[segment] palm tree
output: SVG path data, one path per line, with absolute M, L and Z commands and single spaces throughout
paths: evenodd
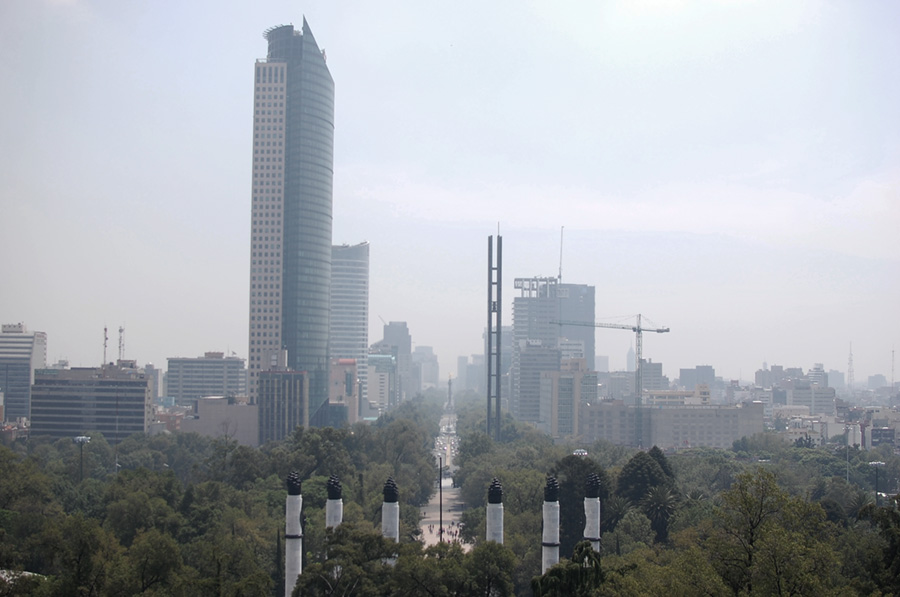
M 602 505 L 601 524 L 601 528 L 603 532 L 609 532 L 613 531 L 619 522 L 632 507 L 630 501 L 623 497 L 615 495 L 606 500 Z
M 846 510 L 848 516 L 854 519 L 860 518 L 859 514 L 862 509 L 871 504 L 874 504 L 874 501 L 869 493 L 862 491 L 857 491 L 855 495 L 851 498 Z
M 678 507 L 679 497 L 673 489 L 667 486 L 656 486 L 649 489 L 641 504 L 644 513 L 651 520 L 651 526 L 656 534 L 655 542 L 665 542 L 668 537 L 668 523 Z

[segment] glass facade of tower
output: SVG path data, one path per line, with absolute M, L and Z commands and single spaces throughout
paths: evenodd
M 365 242 L 355 245 L 341 245 L 332 247 L 330 349 L 332 359 L 339 358 L 348 358 L 355 359 L 358 378 L 362 398 L 367 399 L 368 321 L 369 277 L 369 244 Z
M 255 76 L 254 156 L 250 316 L 250 395 L 255 399 L 260 372 L 284 367 L 309 373 L 309 418 L 314 421 L 316 411 L 327 402 L 331 256 L 334 116 L 334 84 L 322 53 L 304 18 L 302 33 L 287 25 L 267 30 L 268 52 L 266 60 L 257 62 Z

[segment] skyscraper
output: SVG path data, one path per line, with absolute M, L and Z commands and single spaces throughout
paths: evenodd
M 355 359 L 357 374 L 362 391 L 362 398 L 367 398 L 368 314 L 369 280 L 369 244 L 364 242 L 353 246 L 345 245 L 332 246 L 331 308 L 330 331 L 330 353 L 332 358 Z
M 513 306 L 511 386 L 510 412 L 519 420 L 540 424 L 550 424 L 541 419 L 540 404 L 540 377 L 542 371 L 558 371 L 563 349 L 570 357 L 575 352 L 588 363 L 593 363 L 595 355 L 594 329 L 594 306 L 595 290 L 593 286 L 577 284 L 560 284 L 557 278 L 515 278 L 513 287 L 522 293 L 514 299 Z M 587 325 L 560 325 L 564 321 Z
M 4 393 L 5 407 L 5 418 L 12 423 L 18 418 L 31 418 L 31 396 L 35 369 L 46 368 L 47 338 L 45 332 L 29 332 L 23 323 L 17 324 L 4 324 L 0 333 L 0 392 Z
M 331 257 L 334 113 L 334 83 L 320 49 L 304 17 L 302 31 L 296 31 L 292 25 L 276 26 L 263 33 L 268 43 L 268 58 L 256 61 L 254 73 L 254 103 L 249 345 L 250 396 L 255 401 L 260 372 L 284 367 L 309 373 L 309 421 L 315 421 L 318 408 L 327 403 Z

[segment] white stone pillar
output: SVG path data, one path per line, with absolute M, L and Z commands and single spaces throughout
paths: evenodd
M 560 510 L 558 498 L 559 486 L 556 478 L 551 476 L 547 480 L 544 492 L 542 546 L 542 574 L 559 561 L 559 548 Z
M 503 517 L 502 490 L 502 485 L 498 479 L 494 477 L 488 491 L 488 502 L 486 514 L 486 540 L 493 541 L 502 544 L 504 540 Z
M 301 482 L 296 471 L 289 475 L 286 482 L 288 493 L 286 502 L 285 537 L 285 597 L 291 597 L 297 578 L 302 572 L 302 531 L 300 519 L 302 505 Z
M 599 497 L 600 489 L 600 481 L 599 477 L 596 473 L 592 473 L 588 476 L 586 488 L 586 496 L 584 500 L 585 524 L 583 538 L 591 542 L 592 548 L 595 552 L 600 552 L 600 546 L 601 505 Z
M 327 483 L 327 487 L 328 498 L 326 502 L 325 518 L 326 528 L 334 528 L 342 523 L 343 506 L 342 499 L 342 488 L 340 482 L 336 476 L 332 475 Z
M 384 499 L 382 510 L 382 533 L 384 537 L 392 539 L 396 542 L 399 542 L 399 516 L 398 489 L 396 484 L 392 477 L 389 477 L 385 484 L 383 489 Z

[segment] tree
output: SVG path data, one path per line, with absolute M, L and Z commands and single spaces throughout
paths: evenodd
M 615 529 L 618 524 L 632 507 L 631 502 L 625 498 L 618 495 L 614 495 L 602 503 L 601 530 L 604 532 L 609 532 Z
M 648 451 L 648 455 L 652 457 L 660 466 L 663 472 L 670 480 L 674 481 L 675 475 L 664 453 L 655 445 Z
M 754 595 L 816 595 L 839 594 L 841 584 L 835 574 L 837 558 L 827 539 L 823 510 L 819 506 L 791 496 L 777 486 L 774 474 L 762 469 L 739 475 L 733 487 L 721 495 L 722 505 L 718 510 L 716 530 L 705 544 L 718 572 L 735 593 Z
M 541 576 L 535 577 L 532 581 L 532 592 L 535 597 L 590 597 L 603 582 L 604 578 L 599 554 L 593 550 L 590 541 L 581 541 L 575 547 L 571 559 L 564 559 L 549 569 Z
M 512 550 L 496 542 L 486 541 L 475 547 L 466 557 L 465 566 L 468 576 L 468 595 L 488 597 L 501 597 L 513 595 L 513 583 L 511 573 L 516 563 L 516 557 Z
M 458 466 L 463 467 L 469 462 L 478 460 L 491 452 L 494 446 L 492 440 L 485 432 L 479 431 L 462 436 L 459 442 L 458 454 L 455 460 Z
M 875 523 L 886 543 L 882 552 L 882 568 L 887 573 L 882 573 L 877 576 L 877 582 L 881 588 L 894 594 L 900 594 L 900 493 L 890 498 L 888 505 L 879 508 L 870 503 L 861 510 L 860 516 Z
M 600 479 L 600 496 L 601 501 L 608 497 L 610 488 L 609 478 L 605 471 L 593 460 L 589 457 L 583 457 L 570 454 L 558 461 L 553 467 L 551 473 L 556 476 L 559 484 L 560 522 L 560 553 L 572 553 L 576 545 L 583 539 L 585 522 L 584 505 L 584 500 L 586 493 L 586 484 L 590 474 L 597 474 Z
M 678 505 L 678 497 L 674 490 L 667 486 L 652 486 L 641 504 L 644 513 L 650 519 L 652 527 L 656 535 L 655 542 L 664 542 L 668 540 L 668 532 L 669 522 L 675 513 Z
M 637 452 L 625 465 L 619 475 L 617 483 L 616 494 L 636 504 L 642 501 L 651 487 L 670 484 L 671 480 L 652 456 L 644 452 Z
M 170 536 L 162 533 L 155 528 L 138 534 L 128 551 L 126 556 L 127 568 L 133 575 L 135 594 L 142 594 L 148 590 L 173 585 L 176 575 L 182 567 L 182 561 L 179 544 Z
M 642 513 L 635 509 L 631 509 L 625 515 L 613 531 L 603 535 L 601 541 L 603 552 L 609 554 L 624 555 L 642 547 L 646 547 L 652 544 L 654 535 L 650 520 Z
M 329 557 L 324 561 L 308 564 L 298 578 L 292 594 L 296 597 L 314 597 L 338 595 L 376 595 L 387 594 L 392 571 L 389 563 L 398 553 L 402 546 L 386 539 L 372 527 L 345 523 L 326 533 L 326 549 Z
M 59 529 L 60 534 L 54 537 L 58 559 L 57 575 L 52 583 L 54 587 L 52 594 L 61 596 L 102 595 L 120 565 L 123 550 L 113 536 L 100 527 L 96 520 L 87 519 L 80 514 L 75 514 L 64 521 Z
M 391 593 L 412 597 L 451 597 L 468 595 L 468 574 L 465 567 L 466 556 L 458 543 L 442 542 L 429 547 L 422 552 L 410 552 L 399 557 L 394 568 L 391 581 Z

